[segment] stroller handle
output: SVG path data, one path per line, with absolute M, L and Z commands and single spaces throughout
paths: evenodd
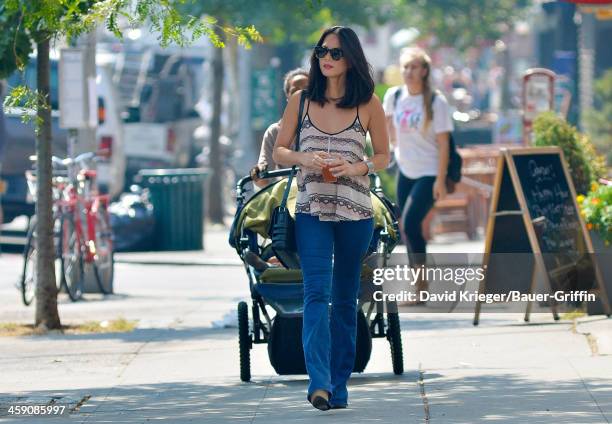
M 288 176 L 291 172 L 293 168 L 284 168 L 280 169 L 271 171 L 264 171 L 256 173 L 259 179 L 266 179 L 278 177 Z M 252 176 L 248 175 L 239 180 L 237 184 L 237 190 L 244 191 L 244 186 L 248 183 L 252 181 Z M 299 170 L 299 167 L 296 167 L 296 170 Z
M 268 179 L 287 176 L 292 172 L 292 168 L 283 168 L 278 170 L 258 172 L 257 177 L 260 179 Z M 253 179 L 249 174 L 238 181 L 236 187 L 236 195 L 238 203 L 244 200 L 244 196 L 245 190 L 244 188 L 246 184 L 252 181 Z M 296 167 L 296 172 L 300 168 Z

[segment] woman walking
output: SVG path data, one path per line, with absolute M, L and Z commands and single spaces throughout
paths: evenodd
M 303 116 L 297 117 L 302 91 L 292 96 L 285 111 L 273 155 L 277 163 L 301 166 L 297 176 L 298 189 L 295 230 L 304 283 L 304 309 L 303 342 L 306 366 L 310 379 L 307 398 L 316 409 L 345 408 L 348 403 L 347 383 L 354 366 L 356 333 L 357 303 L 362 259 L 368 248 L 373 232 L 373 216 L 368 174 L 387 167 L 389 161 L 388 136 L 384 112 L 378 98 L 373 94 L 374 86 L 370 68 L 355 32 L 347 27 L 335 26 L 324 31 L 311 55 L 311 66 Z M 300 151 L 291 151 L 290 146 L 298 125 L 298 118 L 302 121 Z M 369 159 L 365 158 L 366 132 L 371 136 L 374 154 Z
M 449 155 L 449 133 L 454 129 L 447 101 L 441 93 L 433 91 L 431 85 L 431 59 L 422 49 L 408 49 L 400 55 L 400 65 L 405 85 L 386 92 L 383 103 L 389 126 L 390 137 L 399 171 L 397 186 L 397 196 L 399 207 L 402 212 L 400 221 L 409 252 L 410 265 L 415 268 L 425 265 L 426 241 L 422 232 L 422 223 L 427 214 L 433 206 L 435 200 L 440 200 L 446 196 L 446 180 Z M 421 279 L 415 283 L 417 293 L 427 289 L 427 280 Z

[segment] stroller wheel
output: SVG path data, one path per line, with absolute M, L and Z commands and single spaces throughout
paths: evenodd
M 252 341 L 249 333 L 248 310 L 248 306 L 246 302 L 243 301 L 238 304 L 238 320 L 239 342 L 240 364 L 240 377 L 241 381 L 247 382 L 251 380 L 250 365 L 250 350 L 252 345 Z
M 402 347 L 400 323 L 398 313 L 387 313 L 387 322 L 388 326 L 387 331 L 387 339 L 389 340 L 394 374 L 399 375 L 403 374 L 404 369 L 403 362 L 403 351 Z

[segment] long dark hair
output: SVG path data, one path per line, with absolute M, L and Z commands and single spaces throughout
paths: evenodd
M 355 32 L 347 27 L 335 26 L 325 30 L 322 34 L 316 46 L 321 46 L 324 40 L 329 34 L 333 33 L 338 36 L 343 55 L 347 63 L 347 68 L 345 94 L 337 106 L 341 108 L 353 108 L 370 100 L 374 92 L 374 84 L 371 67 L 366 59 L 360 42 Z M 312 101 L 324 106 L 327 101 L 325 94 L 327 79 L 322 73 L 319 65 L 319 61 L 316 57 L 313 50 L 310 60 L 310 70 L 308 91 L 308 98 Z

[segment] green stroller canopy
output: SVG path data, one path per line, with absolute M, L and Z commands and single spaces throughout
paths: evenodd
M 269 238 L 268 230 L 273 210 L 280 205 L 287 182 L 287 177 L 276 183 L 269 185 L 250 199 L 241 210 L 236 224 L 234 237 L 239 239 L 241 229 L 247 229 L 256 233 L 266 239 Z M 374 228 L 386 228 L 390 236 L 396 241 L 398 240 L 398 235 L 393 225 L 394 220 L 392 214 L 376 194 L 371 192 L 374 216 Z M 297 184 L 294 178 L 290 190 L 287 203 L 287 207 L 294 218 L 297 190 Z

